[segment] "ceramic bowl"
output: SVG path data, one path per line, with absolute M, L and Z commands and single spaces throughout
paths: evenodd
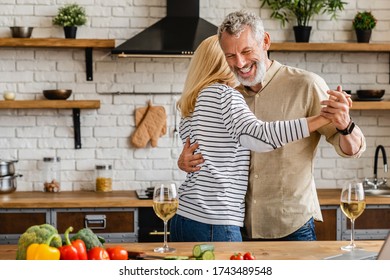
M 381 99 L 385 93 L 385 90 L 357 90 L 356 93 L 358 98 L 361 99 Z
M 72 90 L 66 89 L 57 89 L 53 90 L 43 90 L 43 94 L 45 97 L 46 98 L 52 100 L 64 100 L 68 99 L 71 95 L 72 94 Z

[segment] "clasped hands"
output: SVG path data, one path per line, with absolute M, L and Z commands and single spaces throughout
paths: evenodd
M 329 98 L 330 99 L 321 101 L 321 105 L 326 105 L 321 110 L 320 115 L 330 120 L 336 128 L 342 130 L 346 128 L 350 122 L 349 110 L 352 106 L 351 95 L 346 93 L 342 91 L 342 87 L 338 85 L 337 90 L 328 90 Z

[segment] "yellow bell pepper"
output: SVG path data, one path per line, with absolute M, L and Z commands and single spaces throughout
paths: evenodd
M 51 247 L 50 244 L 52 240 L 55 236 L 58 236 L 58 234 L 52 234 L 54 235 L 50 236 L 46 242 L 41 244 L 35 243 L 31 244 L 27 249 L 27 260 L 59 260 L 60 258 L 60 251 L 59 249 L 55 247 Z

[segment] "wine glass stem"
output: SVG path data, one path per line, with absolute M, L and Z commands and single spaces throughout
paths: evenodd
M 354 241 L 355 237 L 354 226 L 354 219 L 351 219 L 351 240 L 350 245 L 354 247 L 355 246 Z
M 167 235 L 167 226 L 168 222 L 166 221 L 164 221 L 164 243 L 163 247 L 166 249 L 168 248 Z

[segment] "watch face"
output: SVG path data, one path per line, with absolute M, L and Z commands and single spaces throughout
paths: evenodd
M 351 122 L 350 126 L 348 128 L 348 134 L 352 133 L 353 130 L 355 126 L 354 122 Z

